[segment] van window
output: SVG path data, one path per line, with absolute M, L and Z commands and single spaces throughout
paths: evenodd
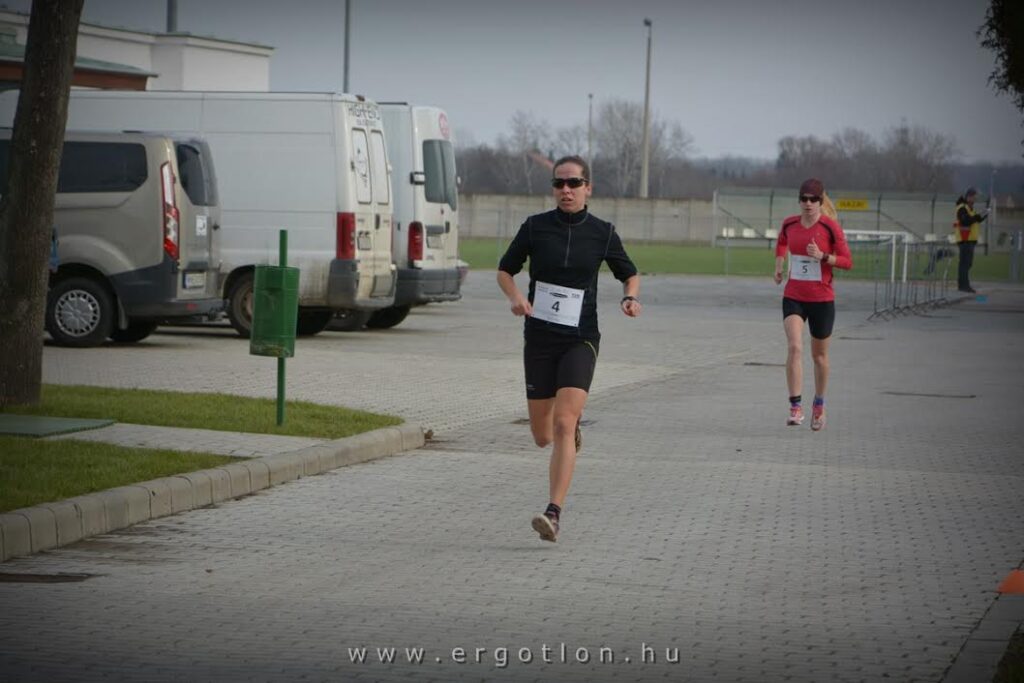
M 359 203 L 370 203 L 372 197 L 371 192 L 371 186 L 367 137 L 364 129 L 352 129 L 352 142 L 353 165 L 356 188 L 356 198 Z
M 378 131 L 371 131 L 372 166 L 373 194 L 376 202 L 385 204 L 390 202 L 389 177 L 383 134 Z
M 136 143 L 66 142 L 63 149 L 57 189 L 57 193 L 110 192 L 131 192 L 144 184 L 147 178 L 146 151 L 144 145 Z
M 193 205 L 198 206 L 216 206 L 216 187 L 211 167 L 204 162 L 204 158 L 200 149 L 190 144 L 178 143 L 176 147 L 176 153 L 180 178 L 182 186 Z
M 57 193 L 88 192 L 131 192 L 144 184 L 147 178 L 146 149 L 140 143 L 65 142 L 63 149 L 57 189 Z M 8 179 L 10 140 L 1 140 L 0 145 L 0 191 L 6 191 Z
M 454 150 L 450 142 L 442 140 L 424 140 L 423 145 L 423 152 L 425 183 L 424 187 L 426 201 L 433 203 L 447 203 L 453 210 L 457 210 L 457 194 Z

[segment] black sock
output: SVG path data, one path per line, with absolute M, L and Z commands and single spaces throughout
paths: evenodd
M 794 396 L 790 396 L 789 399 L 791 406 L 797 406 L 801 404 L 802 400 L 802 395 L 798 395 Z
M 546 510 L 544 514 L 552 518 L 556 521 L 560 519 L 561 507 L 553 503 L 549 503 Z

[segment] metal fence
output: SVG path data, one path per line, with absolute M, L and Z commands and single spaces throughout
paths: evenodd
M 858 277 L 870 279 L 874 285 L 874 303 L 872 317 L 888 317 L 910 312 L 917 312 L 949 303 L 949 297 L 956 291 L 953 283 L 958 263 L 956 247 L 946 240 L 922 241 L 904 232 L 845 230 Z M 847 277 L 845 273 L 837 270 L 837 278 Z
M 951 233 L 957 196 L 948 194 L 896 193 L 873 193 L 843 190 L 829 191 L 844 230 L 906 233 L 920 240 L 936 241 Z M 799 214 L 797 193 L 791 189 L 763 188 L 721 188 L 715 192 L 713 199 L 714 233 L 716 241 L 721 238 L 773 239 L 777 237 L 778 227 L 784 217 Z

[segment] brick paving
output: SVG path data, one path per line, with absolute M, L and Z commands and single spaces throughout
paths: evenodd
M 784 350 L 777 289 L 766 281 L 654 276 L 644 282 L 644 316 L 631 322 L 616 313 L 614 282 L 602 281 L 602 355 L 586 415 L 585 440 L 557 545 L 538 542 L 528 518 L 546 502 L 547 453 L 532 446 L 525 417 L 520 364 L 521 336 L 489 273 L 473 272 L 463 302 L 417 309 L 401 327 L 385 332 L 328 333 L 301 342 L 289 367 L 289 396 L 391 413 L 435 430 L 435 440 L 417 452 L 305 478 L 243 499 L 154 521 L 2 565 L 6 573 L 87 576 L 67 583 L 0 583 L 0 673 L 13 680 L 443 680 L 941 681 L 960 651 L 973 653 L 970 671 L 986 671 L 984 621 L 997 605 L 995 585 L 1024 559 L 1024 462 L 1020 454 L 1024 321 L 1024 289 L 1004 287 L 977 301 L 883 322 L 866 322 L 873 294 L 865 283 L 842 282 L 825 432 L 785 427 Z M 46 348 L 45 381 L 274 396 L 274 366 L 224 329 L 166 328 L 143 344 L 86 350 Z M 399 648 L 395 663 L 379 663 L 376 648 Z M 404 648 L 424 648 L 424 663 L 408 664 Z M 350 648 L 368 647 L 367 663 L 352 663 Z M 808 357 L 804 394 L 811 394 Z

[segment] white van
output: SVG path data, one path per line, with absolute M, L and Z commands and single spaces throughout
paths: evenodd
M 394 198 L 394 229 L 392 252 L 397 267 L 398 279 L 394 305 L 373 313 L 365 325 L 372 328 L 388 328 L 399 324 L 408 314 L 411 307 L 433 302 L 454 301 L 461 297 L 460 269 L 458 259 L 458 204 L 456 167 L 450 127 L 445 111 L 436 107 L 410 105 L 406 103 L 380 103 L 392 171 Z
M 378 104 L 353 95 L 320 93 L 280 93 L 72 90 L 69 102 L 68 128 L 79 130 L 147 130 L 201 136 L 210 146 L 216 168 L 222 215 L 220 232 L 221 289 L 233 327 L 247 337 L 251 324 L 254 265 L 278 262 L 279 229 L 288 229 L 288 265 L 300 268 L 298 334 L 317 334 L 339 310 L 361 316 L 394 305 L 396 270 L 392 260 L 392 199 L 385 137 Z M 13 121 L 17 92 L 0 94 L 0 116 Z

